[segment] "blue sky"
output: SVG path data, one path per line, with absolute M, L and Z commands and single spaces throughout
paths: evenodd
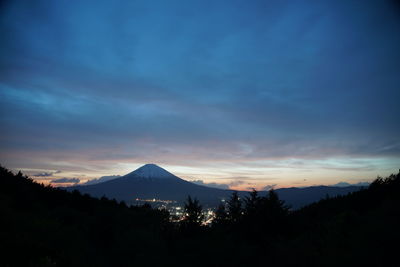
M 0 59 L 0 163 L 7 167 L 24 170 L 31 174 L 47 172 L 55 174 L 42 179 L 64 178 L 85 180 L 106 175 L 122 175 L 148 162 L 156 163 L 187 179 L 260 188 L 267 185 L 290 186 L 368 180 L 397 171 L 400 165 L 400 131 L 398 102 L 400 92 L 400 6 L 394 1 L 33 1 L 3 1 L 0 19 L 1 40 Z

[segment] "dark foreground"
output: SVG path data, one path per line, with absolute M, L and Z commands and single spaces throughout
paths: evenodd
M 186 207 L 188 214 L 184 221 L 178 224 L 169 222 L 167 212 L 152 209 L 148 206 L 132 207 L 105 198 L 97 199 L 75 191 L 71 193 L 63 190 L 39 185 L 20 173 L 16 175 L 1 167 L 0 172 L 0 252 L 0 266 L 396 266 L 400 265 L 397 255 L 400 241 L 400 173 L 383 179 L 379 178 L 372 183 L 369 188 L 340 197 L 325 199 L 296 211 L 290 211 L 272 190 L 267 196 L 258 196 L 255 191 L 242 201 L 233 195 L 227 206 L 219 207 L 216 218 L 211 226 L 201 226 L 200 205 L 195 201 L 188 201 Z

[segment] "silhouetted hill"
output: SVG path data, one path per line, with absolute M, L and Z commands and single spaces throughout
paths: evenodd
M 306 206 L 292 213 L 289 218 L 291 226 L 290 237 L 280 245 L 288 249 L 276 257 L 292 254 L 291 258 L 285 257 L 285 264 L 294 266 L 298 262 L 308 262 L 315 266 L 399 266 L 399 261 L 397 257 L 398 249 L 398 240 L 400 240 L 400 171 L 397 175 L 393 174 L 386 178 L 378 178 L 367 188 L 341 196 L 326 198 L 320 201 Z
M 347 194 L 353 192 L 358 191 L 366 187 L 356 186 L 341 187 L 325 186 L 313 186 L 309 187 L 299 188 L 294 187 L 290 188 L 283 188 L 275 190 L 281 199 L 283 200 L 290 206 L 294 209 L 297 209 L 327 197 L 333 197 Z
M 154 210 L 147 207 L 128 207 L 123 203 L 119 203 L 105 198 L 97 199 L 81 194 L 77 191 L 70 192 L 37 183 L 20 173 L 15 175 L 0 166 L 0 250 L 2 255 L 0 259 L 0 266 L 124 266 L 128 263 L 153 263 L 155 266 L 158 262 L 157 258 L 141 259 L 142 255 L 146 254 L 148 250 L 159 249 L 161 255 L 166 248 L 161 234 L 165 229 L 168 223 L 168 214 L 162 211 Z

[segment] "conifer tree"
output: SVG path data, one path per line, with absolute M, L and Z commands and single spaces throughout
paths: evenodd
M 197 199 L 192 199 L 191 196 L 188 196 L 187 200 L 184 205 L 184 217 L 182 221 L 185 224 L 192 227 L 201 225 L 204 219 L 204 216 L 202 212 L 202 207 Z
M 231 222 L 235 223 L 239 221 L 241 219 L 242 215 L 242 203 L 236 191 L 234 191 L 231 196 L 227 203 L 228 213 L 228 218 Z

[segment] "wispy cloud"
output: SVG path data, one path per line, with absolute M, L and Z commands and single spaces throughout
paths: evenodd
M 75 184 L 80 182 L 80 179 L 78 178 L 68 178 L 64 177 L 66 178 L 61 178 L 52 180 L 51 183 L 56 184 L 60 184 L 71 183 Z
M 110 176 L 103 176 L 99 178 L 92 179 L 84 183 L 84 185 L 91 185 L 100 183 L 116 179 L 122 177 L 119 175 L 112 175 Z
M 271 184 L 269 185 L 265 185 L 267 186 L 263 187 L 263 190 L 268 191 L 274 189 L 276 189 L 274 188 L 278 185 L 276 184 Z
M 227 184 L 211 182 L 208 183 L 203 181 L 204 180 L 191 180 L 190 182 L 200 185 L 216 188 L 225 189 L 229 189 L 229 185 Z
M 59 171 L 51 172 L 45 172 L 32 174 L 32 176 L 39 177 L 50 177 L 56 175 L 54 174 L 58 174 L 62 172 L 58 170 Z

